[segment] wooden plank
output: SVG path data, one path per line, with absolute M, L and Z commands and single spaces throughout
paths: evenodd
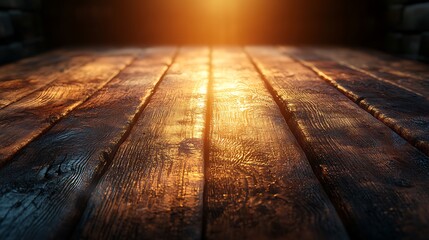
M 105 239 L 195 239 L 201 237 L 204 175 L 203 177 L 203 135 L 208 72 L 209 52 L 208 48 L 181 49 L 176 62 L 172 66 L 126 140 L 120 147 L 112 162 L 111 166 L 103 177 L 91 196 L 78 230 L 75 234 L 76 238 Z
M 416 78 L 427 81 L 429 78 L 429 69 L 428 64 L 416 61 L 398 57 L 389 54 L 385 54 L 381 52 L 374 50 L 370 50 L 368 49 L 364 51 L 369 55 L 376 58 L 378 62 L 384 63 L 385 69 L 388 69 L 394 73 L 406 77 Z M 363 50 L 359 51 L 362 52 Z
M 312 52 L 331 58 L 344 65 L 355 70 L 360 71 L 380 80 L 388 82 L 396 86 L 401 87 L 418 95 L 427 99 L 429 99 L 429 66 L 418 62 L 407 60 L 402 60 L 372 51 L 356 50 L 344 48 L 311 48 Z
M 289 129 L 283 116 L 251 63 L 241 48 L 214 49 L 212 70 L 214 78 L 213 116 L 210 137 L 210 157 L 206 169 L 207 215 L 207 226 L 206 239 L 296 239 L 300 238 L 315 239 L 348 239 L 347 234 L 334 208 L 314 174 L 305 155 Z
M 17 101 L 39 89 L 62 77 L 65 73 L 76 69 L 80 66 L 91 61 L 100 56 L 109 56 L 129 54 L 133 55 L 140 50 L 131 48 L 123 49 L 109 49 L 111 48 L 87 49 L 67 49 L 55 51 L 35 57 L 23 60 L 17 63 L 0 68 L 0 89 L 3 89 L 0 93 L 0 110 L 12 103 Z
M 314 170 L 344 222 L 349 234 L 355 238 L 366 239 L 426 239 L 429 234 L 429 208 L 427 204 L 429 200 L 428 178 L 429 158 L 409 144 L 393 131 L 355 104 L 325 81 L 321 79 L 312 71 L 288 57 L 276 48 L 248 48 L 249 52 L 260 70 L 277 102 L 281 106 L 287 119 L 288 124 L 306 153 Z
M 78 56 L 62 59 L 58 63 L 41 66 L 31 70 L 20 72 L 13 72 L 4 79 L 0 81 L 0 109 L 1 109 L 19 100 L 29 94 L 59 78 L 67 72 L 74 70 L 86 63 L 90 62 L 94 58 L 89 56 Z
M 84 57 L 102 55 L 122 55 L 127 54 L 134 55 L 138 49 L 134 48 L 104 48 L 70 48 L 60 49 L 37 55 L 33 57 L 25 58 L 17 62 L 5 65 L 0 67 L 0 83 L 3 81 L 7 81 L 15 79 L 20 79 L 29 77 L 39 70 L 44 68 L 48 66 L 54 66 L 68 60 L 73 57 Z M 64 66 L 63 69 L 67 68 L 67 66 Z
M 350 68 L 325 57 L 312 53 L 308 51 L 295 48 L 283 48 L 284 52 L 292 56 L 310 68 L 354 101 L 360 106 L 365 109 L 415 146 L 429 156 L 429 100 L 426 98 L 385 82 L 381 81 L 363 73 Z
M 166 70 L 172 59 L 175 48 L 154 48 L 145 50 L 133 63 L 87 101 L 74 110 L 46 133 L 28 145 L 14 158 L 12 162 L 0 170 L 0 239 L 64 239 L 69 238 L 84 209 L 90 190 L 108 166 L 119 145 L 128 133 L 130 128 L 147 102 L 156 84 Z
M 0 166 L 6 162 L 10 158 L 20 149 L 49 128 L 49 127 L 60 119 L 77 106 L 82 103 L 108 82 L 133 59 L 128 54 L 121 56 L 107 56 L 99 57 L 94 61 L 67 73 L 60 79 L 34 92 L 20 100 L 0 110 L 0 127 L 2 130 L 0 133 Z
M 69 57 L 74 56 L 80 55 L 79 53 L 63 50 L 55 50 L 29 58 L 25 58 L 17 62 L 8 64 L 0 67 L 0 82 L 2 81 L 19 78 L 23 78 L 34 72 L 36 68 L 37 69 L 49 65 L 53 65 L 58 63 L 69 58 Z

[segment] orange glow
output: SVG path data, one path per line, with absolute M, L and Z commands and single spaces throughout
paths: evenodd
M 261 24 L 265 25 L 265 29 L 269 29 L 275 26 L 271 5 L 262 4 L 263 1 L 257 0 L 210 0 L 206 1 L 198 1 L 202 5 L 200 9 L 204 17 L 207 22 L 203 24 L 208 28 L 206 29 L 203 28 L 199 35 L 209 37 L 210 41 L 214 43 L 243 43 L 248 41 L 253 38 L 257 38 L 259 34 L 266 34 L 263 28 L 257 26 Z
M 49 38 L 54 42 L 75 44 L 82 43 L 112 43 L 132 45 L 196 44 L 297 44 L 326 42 L 333 44 L 349 39 L 355 40 L 361 38 L 376 26 L 363 28 L 361 20 L 363 15 L 367 16 L 369 9 L 369 0 L 362 0 L 357 3 L 356 8 L 351 8 L 349 1 L 339 0 L 308 1 L 290 0 L 119 0 L 87 1 L 68 1 L 46 0 L 48 6 L 46 20 L 46 32 L 53 35 Z
M 142 2 L 137 9 L 133 9 L 134 13 L 130 12 L 129 16 L 136 18 L 128 22 L 141 23 L 141 28 L 145 31 L 137 32 L 133 29 L 135 35 L 139 35 L 140 39 L 153 39 L 153 42 L 177 43 L 182 44 L 194 43 L 209 44 L 230 44 L 256 42 L 258 38 L 265 38 L 269 37 L 269 31 L 276 32 L 271 29 L 276 26 L 275 21 L 274 4 L 265 4 L 265 1 L 259 0 L 183 0 L 179 1 L 173 0 L 161 0 L 154 3 Z M 122 26 L 121 31 L 131 29 L 130 26 Z

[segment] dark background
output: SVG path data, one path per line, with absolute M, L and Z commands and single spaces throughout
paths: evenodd
M 131 45 L 158 44 L 345 44 L 377 46 L 382 39 L 384 31 L 382 21 L 384 6 L 381 1 L 373 0 L 155 0 L 46 0 L 43 5 L 44 9 L 43 14 L 47 40 L 53 46 L 84 44 L 124 44 Z
M 72 46 L 102 45 L 139 46 L 172 44 L 176 45 L 189 44 L 254 44 L 341 45 L 376 48 L 405 57 L 427 61 L 429 57 L 429 0 L 0 0 L 0 65 L 53 48 Z

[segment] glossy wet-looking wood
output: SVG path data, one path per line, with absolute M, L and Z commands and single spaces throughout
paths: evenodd
M 255 47 L 155 47 L 151 48 L 59 50 L 0 67 L 0 239 L 302 239 L 425 239 L 429 234 L 429 153 L 428 136 L 429 122 L 428 95 L 429 69 L 427 65 L 372 52 L 337 48 Z

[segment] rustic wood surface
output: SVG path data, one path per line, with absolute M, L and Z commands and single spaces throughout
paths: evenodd
M 323 78 L 328 81 L 360 106 L 365 109 L 415 146 L 429 156 L 429 94 L 424 95 L 418 94 L 401 87 L 389 83 L 373 77 L 360 71 L 355 70 L 330 59 L 314 53 L 308 50 L 304 50 L 296 48 L 283 48 L 284 52 L 289 54 L 297 59 L 310 68 Z
M 40 67 L 35 69 L 29 70 L 28 73 L 20 76 L 7 76 L 7 79 L 0 80 L 0 89 L 3 89 L 0 93 L 0 109 L 6 107 L 35 91 L 57 79 L 62 77 L 67 72 L 72 71 L 84 64 L 89 62 L 94 58 L 90 56 L 75 56 L 77 57 L 72 57 L 54 64 Z M 25 71 L 17 71 L 21 73 Z M 12 71 L 14 74 L 16 71 Z
M 336 212 L 315 176 L 302 150 L 287 125 L 277 106 L 242 49 L 234 48 L 230 49 L 214 49 L 212 61 L 213 81 L 213 116 L 210 129 L 210 158 L 208 159 L 206 172 L 207 178 L 206 190 L 207 194 L 207 239 L 230 239 L 251 238 L 259 239 L 310 238 L 345 239 L 347 235 Z
M 429 113 L 429 66 L 369 50 L 353 50 L 345 48 L 287 47 L 167 47 L 145 48 L 95 48 L 58 50 L 0 67 L 0 239 L 350 239 L 426 239 L 429 234 Z
M 23 78 L 29 76 L 35 72 L 40 71 L 40 68 L 44 68 L 50 65 L 54 65 L 60 63 L 60 62 L 68 59 L 72 56 L 76 56 L 80 55 L 80 52 L 74 52 L 76 51 L 71 52 L 63 50 L 56 50 L 47 53 L 24 59 L 17 62 L 1 66 L 0 71 L 0 81 L 10 80 L 12 79 Z
M 415 238 L 422 239 L 428 236 L 429 210 L 426 203 L 429 199 L 428 183 L 429 158 L 420 152 L 382 123 L 363 110 L 305 66 L 284 55 L 275 48 L 250 48 L 249 52 L 277 98 L 280 106 L 284 108 L 288 122 L 307 154 L 316 174 L 324 185 L 327 192 L 337 209 L 350 233 L 355 237 L 366 239 L 407 239 Z
M 92 184 L 100 177 L 129 130 L 129 126 L 133 123 L 154 90 L 155 85 L 159 80 L 172 60 L 174 48 L 156 48 L 143 51 L 130 66 L 124 70 L 104 88 L 98 92 L 89 100 L 77 108 L 40 138 L 32 142 L 18 155 L 12 159 L 12 163 L 0 170 L 0 239 L 29 239 L 33 237 L 37 239 L 62 238 L 68 237 L 68 233 L 73 232 L 73 226 L 80 216 Z M 16 225 L 17 221 L 22 224 Z M 49 231 L 44 230 L 49 227 Z
M 45 86 L 58 79 L 65 77 L 67 72 L 75 71 L 79 67 L 96 59 L 97 56 L 107 56 L 129 54 L 134 54 L 136 49 L 80 49 L 78 50 L 60 50 L 23 60 L 15 64 L 11 64 L 0 68 L 0 98 L 0 109 L 5 107 L 17 101 L 35 91 Z
M 131 61 L 133 57 L 125 55 L 126 56 L 110 56 L 100 57 L 94 61 L 65 74 L 61 79 L 33 92 L 29 95 L 1 110 L 0 115 L 0 126 L 2 130 L 0 137 L 0 167 L 19 150 L 46 130 L 70 111 L 90 97 L 93 93 L 100 89 Z
M 190 239 L 200 238 L 202 231 L 204 171 L 203 148 L 203 136 L 206 102 L 206 96 L 209 72 L 209 47 L 191 49 L 182 49 L 140 118 L 136 123 L 127 139 L 122 143 L 109 168 L 92 194 L 76 235 L 80 239 L 175 239 L 179 238 Z
M 316 53 L 333 59 L 338 62 L 356 70 L 361 71 L 381 81 L 388 82 L 396 86 L 414 93 L 422 97 L 429 99 L 428 93 L 429 91 L 429 70 L 427 65 L 413 61 L 401 59 L 373 51 L 360 51 L 343 48 L 311 48 L 312 51 Z

